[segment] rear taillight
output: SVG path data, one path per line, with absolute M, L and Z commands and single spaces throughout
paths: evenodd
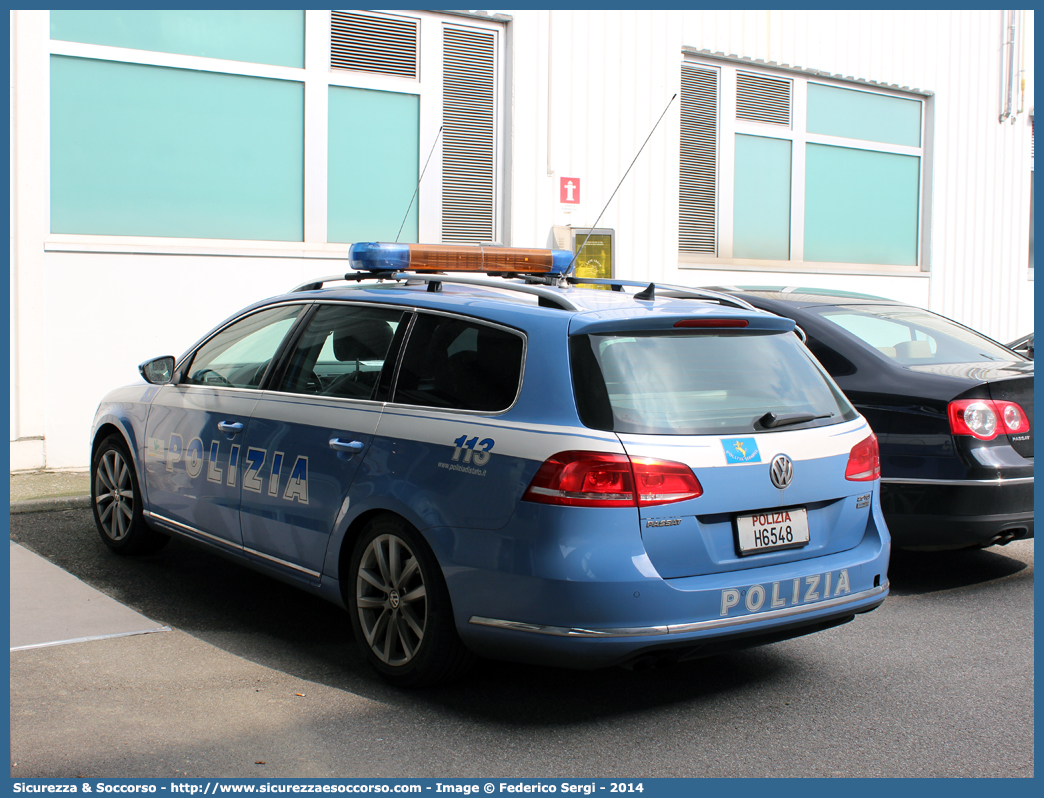
M 690 468 L 682 463 L 645 458 L 629 458 L 624 455 L 582 451 L 566 451 L 552 456 L 543 463 L 524 494 L 523 500 L 554 505 L 595 507 L 652 506 L 695 498 L 702 494 L 702 487 Z
M 856 481 L 871 481 L 880 477 L 880 462 L 878 442 L 876 436 L 872 434 L 852 448 L 846 468 L 845 476 L 847 480 Z
M 1026 413 L 1017 403 L 984 399 L 972 399 L 970 400 L 956 400 L 949 403 L 948 411 L 951 433 L 955 435 L 969 435 L 981 440 L 991 440 L 1000 434 L 1015 434 L 1029 431 L 1029 422 Z
M 638 506 L 650 506 L 670 503 L 695 498 L 703 494 L 702 487 L 692 470 L 685 464 L 669 461 L 641 458 L 631 458 L 631 462 L 638 494 Z

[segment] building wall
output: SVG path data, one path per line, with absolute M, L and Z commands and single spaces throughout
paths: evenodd
M 818 264 L 769 261 L 724 269 L 678 257 L 678 102 L 672 105 L 598 224 L 618 230 L 616 262 L 625 276 L 703 284 L 795 284 L 880 294 L 926 306 L 1006 342 L 1033 327 L 1032 274 L 1028 266 L 1031 125 L 1028 112 L 1033 106 L 1033 11 L 1022 14 L 1016 65 L 1024 81 L 1015 99 L 1022 112 L 1011 122 L 1000 123 L 1002 55 L 1005 29 L 1002 11 L 557 11 L 513 14 L 515 51 L 526 50 L 514 84 L 513 181 L 517 186 L 536 175 L 538 186 L 524 194 L 513 191 L 511 227 L 516 240 L 544 242 L 548 215 L 559 224 L 591 226 L 678 86 L 683 48 L 748 59 L 756 69 L 770 63 L 819 71 L 827 75 L 928 92 L 933 127 L 926 142 L 924 187 L 932 201 L 924 256 L 931 268 L 829 268 Z M 568 212 L 556 202 L 559 175 L 580 176 L 586 197 L 580 209 Z
M 503 24 L 467 15 L 412 13 L 421 29 L 416 80 L 372 72 L 331 70 L 331 12 L 303 12 L 303 49 L 270 57 L 273 48 L 236 50 L 225 35 L 204 29 L 209 19 L 226 32 L 254 12 L 129 12 L 162 17 L 127 19 L 117 12 L 78 12 L 12 11 L 13 116 L 11 469 L 87 467 L 90 424 L 99 399 L 113 387 L 140 380 L 135 364 L 162 354 L 180 354 L 218 321 L 252 301 L 287 291 L 311 278 L 347 271 L 347 242 L 371 229 L 377 239 L 394 240 L 405 215 L 401 241 L 440 239 L 444 203 L 470 201 L 465 190 L 442 191 L 441 145 L 411 207 L 422 161 L 443 127 L 443 32 L 447 27 L 503 35 Z M 148 179 L 156 179 L 167 193 L 158 200 L 148 192 Z M 273 99 L 281 101 L 283 118 L 265 118 Z M 383 202 L 387 209 L 372 222 L 358 222 Z M 164 118 L 170 100 L 180 102 L 182 114 Z M 223 114 L 229 122 L 207 131 L 206 124 Z M 263 176 L 250 184 L 252 163 Z M 503 69 L 495 65 L 494 80 L 502 80 Z M 239 81 L 245 90 L 223 88 Z M 195 98 L 193 80 L 204 88 Z M 52 107 L 65 114 L 52 121 Z M 273 139 L 271 125 L 283 131 Z
M 498 32 L 495 238 L 514 246 L 553 246 L 555 225 L 591 226 L 649 135 L 648 141 L 597 226 L 616 229 L 616 276 L 700 285 L 787 284 L 864 292 L 898 298 L 948 315 L 1003 341 L 1033 329 L 1032 275 L 1028 261 L 1033 82 L 1033 12 L 1022 14 L 1017 66 L 1026 80 L 1015 98 L 1021 110 L 1012 122 L 999 123 L 1005 25 L 1001 11 L 850 12 L 632 11 L 514 11 L 506 21 L 461 18 L 456 22 Z M 327 157 L 327 116 L 335 107 L 315 98 L 329 89 L 329 12 L 307 12 L 303 68 L 277 64 L 253 71 L 304 83 L 304 138 L 301 240 L 241 240 L 57 233 L 51 221 L 51 50 L 63 57 L 99 57 L 98 44 L 52 44 L 48 11 L 21 11 L 12 13 L 12 357 L 11 468 L 78 468 L 87 466 L 89 425 L 99 398 L 115 386 L 139 380 L 135 364 L 155 355 L 181 353 L 218 321 L 248 303 L 321 275 L 344 272 L 345 245 L 328 218 L 330 174 L 340 167 Z M 696 52 L 749 59 L 752 70 L 770 63 L 886 85 L 897 95 L 916 88 L 931 107 L 923 185 L 931 202 L 920 257 L 930 266 L 860 266 L 777 261 L 723 262 L 678 253 L 679 105 L 680 66 Z M 442 94 L 431 88 L 419 89 L 417 150 L 407 154 L 420 169 L 431 151 L 433 171 L 421 183 L 415 234 L 422 241 L 440 239 L 442 143 L 430 150 L 442 120 Z M 441 49 L 421 40 L 421 81 L 441 79 Z M 558 203 L 558 177 L 581 177 L 582 204 L 573 208 Z M 396 78 L 340 78 L 343 91 L 397 89 Z M 150 56 L 159 66 L 199 68 L 199 55 Z M 418 14 L 424 25 L 444 25 L 443 15 Z M 374 220 L 397 228 L 402 218 Z

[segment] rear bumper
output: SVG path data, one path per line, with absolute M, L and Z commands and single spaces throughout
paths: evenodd
M 447 562 L 438 550 L 452 599 L 458 632 L 468 648 L 485 657 L 573 668 L 591 668 L 656 659 L 687 659 L 791 638 L 841 624 L 882 604 L 888 593 L 887 570 L 890 544 L 876 500 L 862 541 L 851 550 L 800 560 L 702 575 L 663 580 L 644 553 L 630 552 L 614 558 L 615 568 L 590 556 L 582 573 L 552 574 L 517 567 L 483 568 Z M 604 529 L 603 546 L 613 533 Z
M 470 648 L 486 656 L 575 668 L 585 668 L 659 660 L 686 660 L 737 649 L 781 641 L 846 623 L 857 614 L 868 612 L 883 603 L 889 591 L 888 581 L 882 577 L 882 584 L 868 590 L 803 606 L 731 618 L 723 618 L 672 625 L 618 628 L 575 628 L 544 626 L 474 616 L 468 620 L 472 628 L 464 636 Z M 497 632 L 511 633 L 513 639 Z
M 941 550 L 988 546 L 1034 536 L 1033 476 L 1013 479 L 989 480 L 881 480 L 881 503 L 894 544 L 898 548 L 917 550 Z

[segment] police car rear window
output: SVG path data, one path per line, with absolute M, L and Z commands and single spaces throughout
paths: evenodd
M 572 374 L 580 419 L 588 427 L 619 432 L 669 435 L 734 434 L 764 429 L 760 421 L 768 413 L 809 415 L 809 420 L 774 428 L 783 430 L 837 423 L 857 417 L 854 409 L 792 333 L 700 333 L 692 334 L 677 333 L 586 335 L 571 338 Z
M 410 331 L 398 376 L 393 401 L 397 403 L 452 409 L 492 412 L 505 410 L 513 404 L 520 385 L 524 352 L 524 339 L 517 333 L 502 328 L 471 322 L 460 318 L 423 313 L 418 315 L 414 326 Z

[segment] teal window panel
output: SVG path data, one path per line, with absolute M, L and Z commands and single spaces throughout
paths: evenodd
M 919 157 L 814 144 L 807 144 L 806 156 L 804 255 L 806 261 L 904 265 L 916 265 L 919 221 L 919 185 L 920 161 Z
M 904 146 L 921 147 L 921 121 L 922 105 L 920 101 L 862 91 L 845 89 L 809 82 L 807 101 L 807 132 Z
M 410 201 L 417 187 L 419 175 L 419 97 L 415 95 L 340 87 L 329 87 L 328 242 L 391 241 L 418 242 L 418 200 Z M 397 233 L 405 218 L 402 234 Z M 429 172 L 428 179 L 439 179 Z
M 299 10 L 51 10 L 50 15 L 50 39 L 282 66 L 304 68 L 304 12 Z
M 746 135 L 735 135 L 735 166 L 733 248 L 733 257 L 778 260 L 787 260 L 790 256 L 791 193 L 791 144 L 789 140 Z
M 302 83 L 58 56 L 51 56 L 51 232 L 58 233 L 303 241 L 303 156 L 304 92 Z

